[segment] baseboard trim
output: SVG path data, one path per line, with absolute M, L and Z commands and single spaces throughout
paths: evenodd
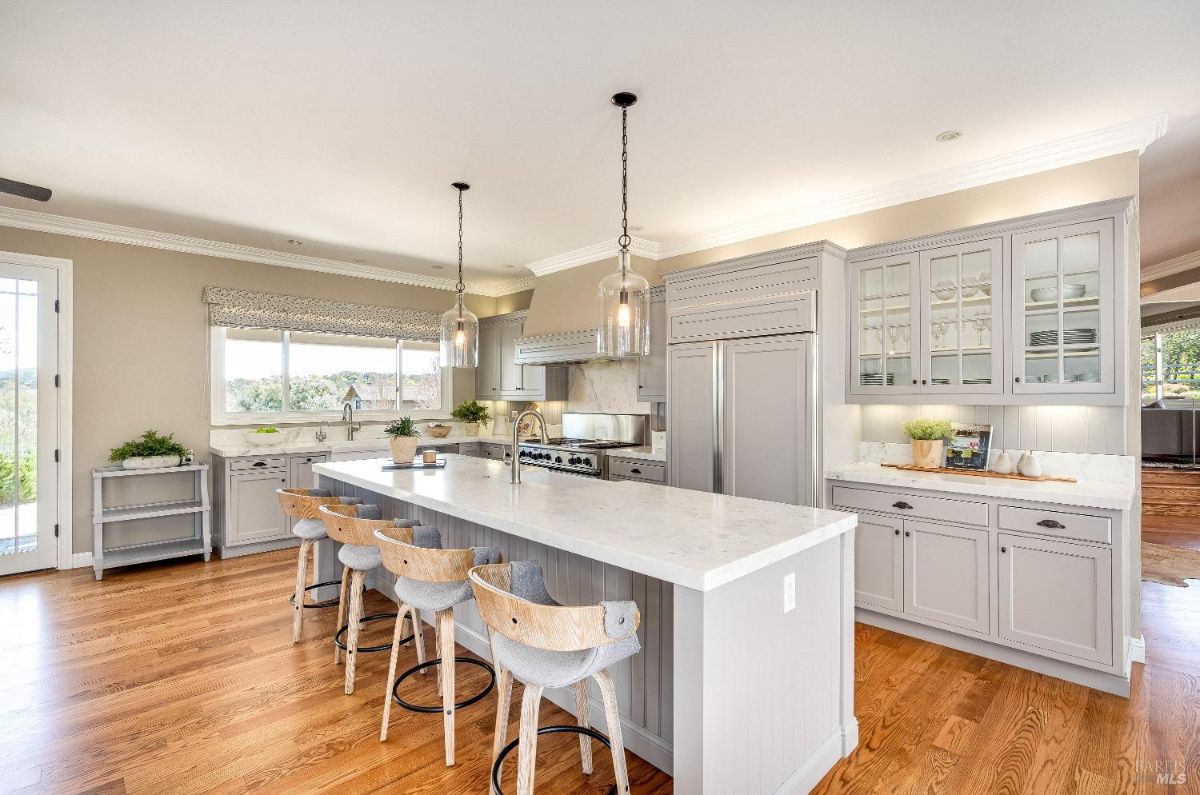
M 811 792 L 821 780 L 838 762 L 844 755 L 842 751 L 849 727 L 844 727 L 836 730 L 827 737 L 808 758 L 803 765 L 795 770 L 775 791 L 775 795 L 800 795 Z
M 622 716 L 622 727 L 624 744 L 627 749 L 667 774 L 672 776 L 673 764 L 673 748 Z M 459 622 L 455 628 L 457 642 L 483 659 L 491 660 L 490 646 L 487 638 Z M 543 693 L 545 698 L 572 715 L 575 710 L 573 689 L 545 689 Z M 605 727 L 604 705 L 594 699 L 589 699 L 591 724 L 595 727 Z M 432 626 L 431 616 L 425 615 L 423 619 Z M 837 758 L 835 745 L 834 763 Z M 796 792 L 808 792 L 807 788 Z M 836 739 L 842 738 L 839 732 Z M 820 776 L 812 782 L 819 781 Z
M 93 564 L 93 556 L 92 552 L 82 552 L 78 553 L 73 553 L 67 567 L 71 569 L 91 567 Z
M 856 621 L 959 650 L 1079 684 L 1098 690 L 1127 698 L 1130 692 L 1130 681 L 1126 678 L 1056 660 L 948 631 L 856 607 L 855 614 Z
M 1129 638 L 1129 657 L 1131 662 L 1145 664 L 1146 662 L 1146 648 L 1144 636 L 1134 637 Z

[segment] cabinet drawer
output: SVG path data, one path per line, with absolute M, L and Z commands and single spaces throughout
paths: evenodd
M 1046 510 L 1020 508 L 1011 506 L 999 506 L 998 525 L 1000 529 L 1025 532 L 1100 543 L 1111 543 L 1111 522 L 1109 518 Z
M 666 483 L 666 468 L 664 463 L 630 459 L 610 458 L 608 463 L 610 479 L 625 478 L 660 483 Z
M 815 304 L 811 292 L 779 299 L 756 299 L 670 311 L 668 319 L 668 341 L 673 343 L 699 340 L 732 338 L 813 331 L 815 326 Z
M 251 471 L 269 469 L 281 469 L 287 467 L 287 457 L 278 457 L 246 458 L 233 459 L 228 462 L 228 469 L 231 471 Z
M 953 499 L 939 498 L 833 486 L 833 502 L 836 507 L 857 510 L 864 510 L 902 516 L 906 518 L 939 520 L 971 525 L 988 526 L 988 503 Z

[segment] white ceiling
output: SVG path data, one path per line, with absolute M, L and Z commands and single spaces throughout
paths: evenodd
M 1168 254 L 1200 246 L 1200 170 L 1200 4 L 1196 0 L 878 3 L 715 2 L 479 3 L 164 1 L 66 4 L 0 0 L 0 175 L 55 189 L 47 206 L 4 196 L 2 205 L 434 276 L 448 276 L 455 254 L 454 180 L 468 179 L 466 249 L 469 275 L 479 280 L 526 275 L 525 264 L 616 237 L 619 217 L 619 114 L 607 99 L 616 90 L 634 90 L 643 99 L 631 112 L 631 221 L 640 237 L 664 244 L 739 220 L 771 214 L 1163 112 L 1172 114 L 1172 132 L 1147 152 L 1143 187 L 1144 251 Z M 1171 213 L 1188 194 L 1196 200 L 1189 227 Z M 938 144 L 933 136 L 952 127 L 966 132 L 957 143 Z

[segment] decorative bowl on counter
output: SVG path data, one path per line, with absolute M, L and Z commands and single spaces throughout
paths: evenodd
M 448 436 L 452 429 L 453 426 L 435 423 L 431 423 L 426 426 L 428 435 L 434 438 L 444 438 Z
M 289 443 L 295 434 L 294 429 L 288 429 L 268 431 L 263 429 L 247 430 L 243 434 L 244 441 L 250 446 L 259 447 L 280 446 Z

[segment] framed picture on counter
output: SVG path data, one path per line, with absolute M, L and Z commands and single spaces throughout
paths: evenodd
M 992 431 L 992 425 L 952 423 L 953 434 L 947 444 L 945 455 L 945 467 L 962 469 L 983 471 L 987 469 Z

